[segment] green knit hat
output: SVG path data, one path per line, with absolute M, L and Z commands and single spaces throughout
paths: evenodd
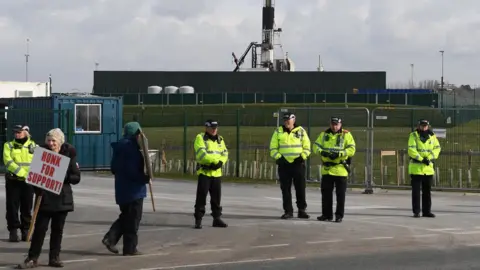
M 124 127 L 124 136 L 129 137 L 135 136 L 140 131 L 142 131 L 140 124 L 137 122 L 128 122 Z

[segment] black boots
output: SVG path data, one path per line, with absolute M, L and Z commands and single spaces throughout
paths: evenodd
M 214 218 L 212 225 L 212 227 L 223 228 L 229 227 L 227 226 L 229 225 L 225 223 L 222 219 L 218 217 L 219 218 Z M 202 219 L 196 219 L 195 222 L 195 229 L 202 229 Z
M 59 256 L 50 256 L 48 266 L 56 268 L 63 268 L 64 266 L 63 262 L 60 260 Z
M 18 233 L 16 229 L 12 230 L 9 233 L 9 242 L 18 242 L 20 241 L 18 235 Z
M 201 229 L 202 227 L 202 219 L 196 219 L 195 222 L 195 229 Z
M 306 212 L 305 210 L 299 210 L 298 214 L 298 218 L 303 219 L 309 219 L 310 217 Z
M 104 237 L 102 241 L 102 244 L 111 252 L 118 255 L 119 251 L 114 244 L 111 243 L 107 237 Z
M 27 257 L 23 263 L 16 266 L 15 269 L 30 269 L 38 267 L 38 264 L 37 259 L 32 259 Z
M 299 210 L 298 213 L 297 217 L 301 219 L 309 219 L 310 217 L 306 212 L 305 210 Z M 281 219 L 289 219 L 293 218 L 293 213 L 289 212 L 285 212 L 281 217 Z
M 212 226 L 214 227 L 225 228 L 229 226 L 222 220 L 222 219 L 218 217 L 219 218 L 214 218 Z

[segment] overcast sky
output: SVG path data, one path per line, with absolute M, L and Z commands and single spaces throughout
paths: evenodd
M 241 55 L 250 41 L 261 41 L 261 19 L 263 0 L 83 0 L 79 1 L 51 0 L 46 1 L 30 0 L 0 0 L 0 80 L 25 81 L 25 64 L 26 38 L 30 38 L 29 81 L 47 81 L 50 73 L 54 81 L 54 92 L 70 91 L 75 88 L 81 91 L 91 91 L 95 62 L 99 63 L 99 70 L 233 70 L 231 52 Z M 445 51 L 445 79 L 456 84 L 480 84 L 479 70 L 477 66 L 480 59 L 480 0 L 276 0 L 276 26 L 283 28 L 282 38 L 283 48 L 295 62 L 297 70 L 315 70 L 318 65 L 318 57 L 320 53 L 325 70 L 355 71 L 386 70 L 388 83 L 409 81 L 413 62 L 415 80 L 439 79 L 441 75 L 441 50 Z

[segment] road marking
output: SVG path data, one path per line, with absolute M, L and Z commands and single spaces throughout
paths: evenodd
M 69 260 L 62 261 L 65 263 L 71 263 L 84 262 L 93 261 L 97 261 L 97 259 L 91 258 L 87 258 L 85 259 Z
M 224 248 L 226 249 L 218 249 L 202 250 L 197 250 L 191 251 L 188 253 L 202 253 L 215 252 L 230 251 L 232 250 L 228 248 Z
M 316 241 L 306 242 L 306 244 L 317 244 L 330 243 L 335 243 L 344 241 L 341 239 L 334 239 L 332 240 L 324 240 Z
M 282 258 L 258 259 L 247 260 L 235 261 L 224 262 L 214 263 L 194 264 L 186 265 L 168 266 L 162 267 L 149 268 L 135 269 L 138 270 L 161 270 L 171 269 L 192 268 L 202 267 L 215 266 L 227 265 L 240 264 L 257 263 L 266 262 L 271 262 L 278 261 L 293 260 L 297 258 L 295 257 L 284 257 Z
M 437 229 L 427 229 L 430 231 L 438 231 L 442 232 L 453 231 L 459 231 L 463 229 L 459 228 L 439 228 Z
M 426 228 L 419 227 L 415 226 L 403 225 L 392 223 L 383 222 L 373 221 L 361 220 L 355 219 L 350 220 L 354 222 L 373 224 L 376 225 L 382 225 L 395 227 L 399 227 L 408 229 L 413 230 L 425 230 L 430 231 L 430 229 Z M 440 232 L 444 232 L 444 231 L 438 231 Z M 451 233 L 449 232 L 445 232 L 446 233 Z
M 68 238 L 66 239 L 73 238 L 78 238 L 92 236 L 103 235 L 107 232 L 97 232 L 99 233 L 94 233 L 78 234 L 64 235 L 63 238 Z M 182 228 L 158 228 L 156 229 L 149 229 L 139 230 L 139 232 L 148 232 L 163 231 L 174 230 L 178 230 Z M 50 238 L 48 235 L 47 237 L 45 237 L 46 240 Z
M 468 244 L 465 246 L 474 247 L 480 246 L 480 244 Z
M 252 226 L 265 225 L 273 223 L 277 223 L 281 220 L 271 220 L 273 221 L 257 222 L 245 223 L 229 225 L 229 227 L 245 227 Z M 101 232 L 92 233 L 78 234 L 74 234 L 64 235 L 63 238 L 65 239 L 86 237 L 93 236 L 103 235 L 107 232 L 103 231 Z M 186 228 L 177 228 L 171 227 L 173 228 L 163 228 L 143 229 L 138 231 L 141 232 L 153 232 L 162 231 L 179 230 L 183 230 Z M 48 235 L 45 239 L 46 240 L 50 239 Z M 193 224 L 192 227 L 193 229 Z
M 134 257 L 145 257 L 160 256 L 166 256 L 171 254 L 169 253 L 153 253 L 151 254 L 147 254 L 137 255 Z M 123 256 L 120 258 L 131 258 L 131 256 Z
M 452 234 L 459 235 L 465 235 L 476 234 L 480 234 L 480 231 L 465 231 L 461 232 L 451 232 Z
M 281 247 L 288 246 L 291 244 L 274 244 L 273 245 L 269 245 L 255 246 L 250 247 L 252 248 L 266 248 Z
M 378 240 L 389 239 L 393 239 L 393 237 L 372 237 L 370 238 L 362 238 L 359 240 Z
M 431 237 L 438 236 L 438 234 L 425 234 L 421 235 L 412 235 L 412 237 L 417 238 L 422 238 Z
M 87 258 L 85 259 L 69 260 L 65 260 L 62 262 L 67 264 L 71 263 L 90 262 L 94 261 L 98 261 L 98 259 L 91 258 Z M 13 264 L 9 266 L 0 266 L 0 269 L 9 269 L 16 268 L 18 264 L 13 265 Z

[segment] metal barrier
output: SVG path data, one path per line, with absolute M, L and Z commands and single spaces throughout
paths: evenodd
M 410 187 L 410 180 L 408 174 L 408 167 L 409 159 L 407 151 L 408 134 L 415 129 L 418 120 L 422 118 L 429 120 L 433 130 L 436 134 L 442 148 L 439 158 L 435 165 L 435 174 L 433 188 L 439 190 L 444 189 L 467 190 L 480 190 L 480 141 L 478 133 L 480 129 L 480 109 L 474 108 L 446 108 L 442 109 L 424 108 L 377 108 L 372 111 L 372 132 L 371 136 L 372 172 L 375 187 Z
M 367 108 L 357 107 L 299 107 L 282 107 L 275 116 L 277 117 L 277 126 L 282 125 L 281 120 L 281 114 L 287 111 L 296 114 L 296 123 L 303 126 L 307 131 L 309 137 L 312 143 L 312 151 L 313 149 L 313 144 L 317 139 L 321 132 L 329 128 L 330 117 L 338 117 L 342 118 L 344 128 L 348 129 L 352 134 L 356 142 L 356 153 L 353 159 L 352 169 L 349 179 L 349 184 L 353 186 L 363 186 L 367 187 L 369 179 L 371 179 L 370 156 L 369 152 L 371 148 L 369 146 L 370 112 Z M 317 155 L 312 153 L 311 157 L 307 160 L 306 173 L 307 178 L 311 181 L 321 181 L 321 158 Z

